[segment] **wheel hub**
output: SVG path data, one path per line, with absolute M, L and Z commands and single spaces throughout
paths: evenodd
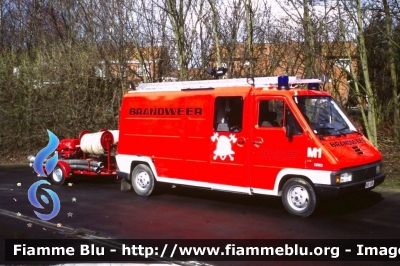
M 53 180 L 56 182 L 60 182 L 62 179 L 63 174 L 61 169 L 59 168 L 57 168 L 53 171 L 52 176 Z
M 150 178 L 148 174 L 149 173 L 143 172 L 138 173 L 136 176 L 136 183 L 138 187 L 139 188 L 143 190 L 147 189 L 149 186 L 150 182 Z
M 292 208 L 296 209 L 297 210 L 303 210 L 308 206 L 309 200 L 309 196 L 307 191 L 304 187 L 298 186 L 293 186 L 289 191 L 288 196 L 287 194 L 288 201 Z

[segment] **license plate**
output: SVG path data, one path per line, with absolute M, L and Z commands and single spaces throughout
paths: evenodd
M 374 184 L 374 180 L 366 182 L 365 187 L 365 188 L 369 188 L 373 186 Z

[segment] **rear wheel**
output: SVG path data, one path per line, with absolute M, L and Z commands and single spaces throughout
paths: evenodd
M 312 186 L 305 179 L 299 178 L 292 178 L 285 183 L 283 187 L 282 196 L 282 201 L 285 208 L 290 214 L 298 216 L 307 217 L 311 215 L 314 211 L 316 207 L 317 203 L 317 198 L 314 190 Z
M 65 176 L 63 170 L 58 166 L 56 166 L 50 175 L 51 181 L 54 184 L 59 185 L 63 185 L 65 181 Z
M 134 169 L 132 173 L 132 186 L 137 194 L 143 196 L 147 196 L 151 195 L 154 189 L 155 185 L 155 179 L 153 174 L 151 170 L 147 165 L 143 164 L 138 164 Z

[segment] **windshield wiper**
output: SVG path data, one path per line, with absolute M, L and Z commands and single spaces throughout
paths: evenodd
M 334 136 L 339 137 L 343 135 L 343 136 L 347 136 L 345 135 L 350 133 L 349 132 L 345 132 L 347 133 L 341 132 L 341 131 L 350 129 L 347 126 L 339 129 L 337 129 L 333 127 L 329 127 L 325 126 L 326 127 L 320 127 L 316 129 L 318 133 L 317 135 L 320 136 Z
M 347 134 L 357 133 L 359 135 L 363 135 L 360 131 L 356 130 L 349 130 L 351 131 Z
M 327 136 L 334 135 L 329 132 L 330 131 L 335 129 L 331 127 L 317 127 L 319 128 L 315 129 L 317 131 L 317 135 L 320 136 Z
M 335 130 L 340 133 L 335 135 L 341 136 L 342 135 L 347 136 L 345 135 L 350 133 L 349 132 L 345 133 L 341 131 L 345 130 L 349 130 L 349 127 L 347 126 L 344 127 L 339 129 L 335 129 Z
M 338 131 L 338 132 L 343 134 L 345 135 L 354 133 L 361 134 L 358 130 L 350 130 L 348 126 L 347 126 L 343 128 L 342 128 L 336 131 Z M 344 130 L 348 130 L 348 131 L 344 133 L 345 132 L 341 132 Z

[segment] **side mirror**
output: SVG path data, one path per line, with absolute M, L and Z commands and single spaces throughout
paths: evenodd
M 288 141 L 292 141 L 294 133 L 294 126 L 289 124 L 287 124 L 286 127 L 286 137 L 290 140 Z

